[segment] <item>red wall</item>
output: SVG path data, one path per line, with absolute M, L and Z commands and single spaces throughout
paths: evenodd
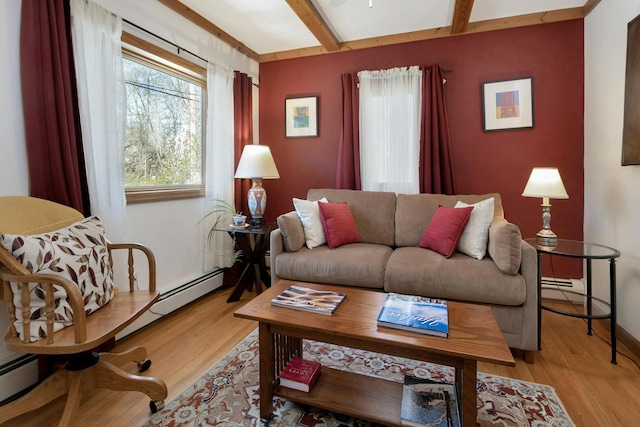
M 260 143 L 270 146 L 281 177 L 277 180 L 264 180 L 269 198 L 266 216 L 269 221 L 293 209 L 292 197 L 304 198 L 309 188 L 335 188 L 336 163 L 341 127 L 341 86 L 339 76 L 343 73 L 403 66 L 435 64 L 454 67 L 446 74 L 445 96 L 451 129 L 455 187 L 457 194 L 501 193 L 506 218 L 520 227 L 523 237 L 533 236 L 542 226 L 540 200 L 520 196 L 533 166 L 558 166 L 569 196 L 568 200 L 552 200 L 552 229 L 562 238 L 583 239 L 583 80 L 583 20 L 563 22 L 459 36 L 289 60 L 260 64 L 260 102 L 259 123 Z M 534 96 L 534 129 L 482 132 L 481 83 L 491 81 L 519 78 L 533 76 Z M 287 96 L 319 95 L 319 137 L 286 139 L 284 135 L 284 101 Z M 565 278 L 582 278 L 582 264 L 574 260 L 555 260 L 555 276 Z

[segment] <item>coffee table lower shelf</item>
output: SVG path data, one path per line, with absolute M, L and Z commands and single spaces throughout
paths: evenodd
M 280 386 L 274 391 L 276 395 L 291 401 L 329 410 L 346 415 L 392 426 L 400 426 L 400 413 L 402 394 L 402 383 L 371 377 L 350 372 L 337 370 L 323 366 L 319 377 L 309 393 L 301 392 Z

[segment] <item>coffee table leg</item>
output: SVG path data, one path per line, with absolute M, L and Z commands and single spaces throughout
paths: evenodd
M 455 378 L 460 408 L 461 425 L 465 427 L 475 427 L 477 424 L 477 410 L 476 406 L 477 400 L 477 361 L 465 359 L 462 362 L 462 368 L 456 368 Z
M 275 387 L 275 371 L 274 367 L 275 361 L 274 338 L 269 329 L 269 325 L 264 323 L 259 323 L 259 338 L 260 392 L 260 417 L 265 420 L 270 420 L 273 410 L 273 398 Z

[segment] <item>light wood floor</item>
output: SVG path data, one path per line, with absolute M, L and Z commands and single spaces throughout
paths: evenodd
M 587 336 L 584 321 L 543 311 L 543 350 L 537 353 L 535 365 L 523 362 L 521 354 L 515 353 L 516 367 L 509 367 L 480 363 L 479 371 L 550 385 L 554 387 L 577 426 L 635 426 L 640 418 L 640 370 L 636 364 L 618 354 L 618 365 L 610 364 L 610 347 L 598 337 L 609 338 L 608 331 L 597 325 L 596 330 L 597 335 Z M 238 303 L 225 303 L 230 289 L 215 291 L 188 306 L 119 342 L 115 351 L 122 351 L 135 345 L 145 345 L 153 364 L 148 373 L 164 380 L 169 388 L 168 402 L 179 394 L 258 325 L 254 322 L 233 317 L 233 312 L 251 298 L 251 294 L 245 293 Z M 84 397 L 75 425 L 86 427 L 99 426 L 139 426 L 149 419 L 148 398 L 140 393 L 97 390 Z M 7 422 L 3 426 L 38 427 L 56 425 L 64 406 L 65 399 L 61 398 L 42 409 Z M 619 351 L 631 354 L 624 346 L 619 345 Z M 132 363 L 127 370 L 137 373 Z

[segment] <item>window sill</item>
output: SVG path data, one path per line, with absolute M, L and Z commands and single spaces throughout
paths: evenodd
M 133 187 L 125 189 L 127 204 L 132 204 L 184 199 L 205 197 L 205 190 L 204 185 L 197 185 L 195 186 L 179 186 L 157 187 Z

